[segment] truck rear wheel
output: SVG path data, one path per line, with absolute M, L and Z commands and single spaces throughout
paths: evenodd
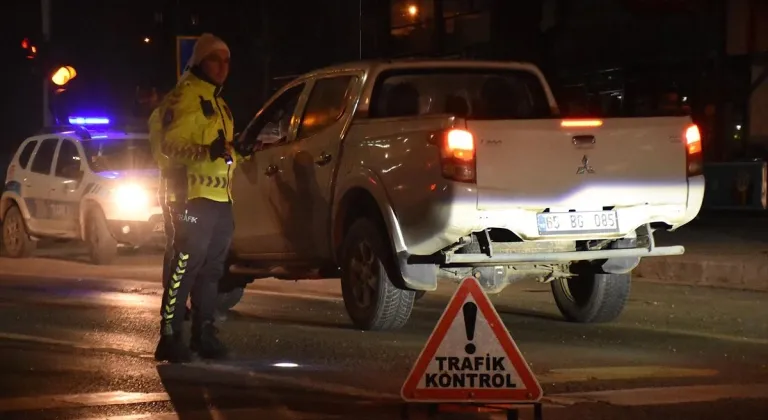
M 21 211 L 16 205 L 12 205 L 6 212 L 3 218 L 1 240 L 2 238 L 2 253 L 8 257 L 17 258 L 26 258 L 32 255 L 36 247 L 36 243 L 29 235 Z
M 554 280 L 551 284 L 552 291 L 557 306 L 561 313 L 568 321 L 583 323 L 600 323 L 613 321 L 620 315 L 628 299 L 631 287 L 631 274 L 610 274 L 582 273 L 577 276 L 567 279 Z
M 100 209 L 94 209 L 88 212 L 85 222 L 85 239 L 88 246 L 91 261 L 97 265 L 107 265 L 112 263 L 117 257 L 117 252 L 118 242 L 111 234 L 107 225 L 106 219 L 103 213 Z
M 354 222 L 347 232 L 341 251 L 342 259 L 341 285 L 343 298 L 347 312 L 355 326 L 363 330 L 393 330 L 401 328 L 407 323 L 414 305 L 415 291 L 397 288 L 392 282 L 387 273 L 387 267 L 390 271 L 399 270 L 386 241 L 386 235 L 374 222 L 364 218 Z

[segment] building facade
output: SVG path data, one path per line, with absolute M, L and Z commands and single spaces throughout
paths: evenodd
M 656 106 L 662 98 L 672 98 L 678 106 L 689 111 L 704 133 L 707 160 L 716 161 L 752 156 L 768 145 L 768 119 L 759 117 L 768 111 L 768 4 L 760 0 L 531 0 L 524 1 L 494 0 L 368 0 L 363 2 L 360 37 L 361 57 L 448 57 L 532 61 L 540 66 L 553 84 L 564 112 L 573 115 L 583 114 L 613 116 L 643 115 L 644 108 Z

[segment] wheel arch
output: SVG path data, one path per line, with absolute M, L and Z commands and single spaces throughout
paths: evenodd
M 4 218 L 7 211 L 13 206 L 18 207 L 20 211 L 25 222 L 25 224 L 30 217 L 29 209 L 24 205 L 22 205 L 23 201 L 21 197 L 14 193 L 5 192 L 0 199 L 0 221 Z
M 388 242 L 394 255 L 407 250 L 400 225 L 381 182 L 375 174 L 369 170 L 365 170 L 357 176 L 348 178 L 344 184 L 339 186 L 338 190 L 343 192 L 338 195 L 339 199 L 334 202 L 331 225 L 331 240 L 333 256 L 336 262 L 340 261 L 340 251 L 345 234 L 353 222 L 361 216 L 370 216 L 386 231 Z

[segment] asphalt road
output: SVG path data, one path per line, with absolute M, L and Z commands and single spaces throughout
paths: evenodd
M 159 324 L 159 255 L 125 255 L 114 267 L 96 267 L 77 261 L 76 250 L 42 251 L 45 257 L 22 261 L 0 259 L 0 419 L 12 419 L 174 418 L 185 419 L 403 419 L 399 389 L 455 286 L 447 285 L 419 302 L 409 325 L 399 332 L 362 332 L 350 329 L 335 281 L 284 282 L 265 280 L 252 285 L 243 302 L 221 327 L 222 337 L 236 353 L 230 362 L 159 365 L 152 359 Z M 493 299 L 506 324 L 545 390 L 544 419 L 764 419 L 768 410 L 768 307 L 765 294 L 670 286 L 636 282 L 631 302 L 619 321 L 608 325 L 575 325 L 561 321 L 546 285 L 528 284 L 515 285 Z M 425 406 L 410 407 L 409 418 L 426 418 Z M 520 418 L 532 418 L 528 408 Z M 297 367 L 278 367 L 289 362 Z

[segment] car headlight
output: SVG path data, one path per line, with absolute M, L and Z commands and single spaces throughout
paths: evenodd
M 149 204 L 149 194 L 147 190 L 137 185 L 122 185 L 113 190 L 114 201 L 122 208 L 135 209 L 147 207 Z

